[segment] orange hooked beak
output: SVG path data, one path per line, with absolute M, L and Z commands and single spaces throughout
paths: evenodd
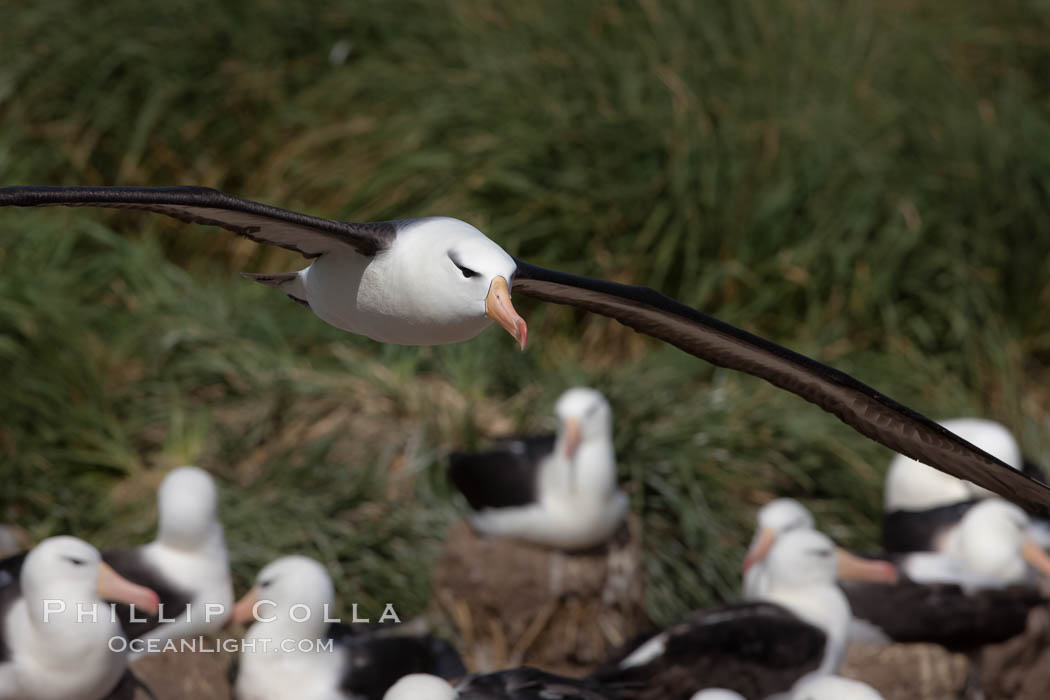
M 899 578 L 899 574 L 896 566 L 889 561 L 865 559 L 852 554 L 840 548 L 837 548 L 838 566 L 838 577 L 842 580 L 849 580 L 896 584 Z
M 566 426 L 564 448 L 566 457 L 572 459 L 582 440 L 582 436 L 580 424 L 578 420 L 574 418 L 568 418 L 565 423 Z
M 774 543 L 776 539 L 776 532 L 769 528 L 763 528 L 745 556 L 742 567 L 744 574 L 759 561 L 765 558 Z
M 1032 539 L 1027 539 L 1023 545 L 1022 554 L 1025 560 L 1041 574 L 1050 577 L 1050 558 L 1042 548 Z
M 136 609 L 151 616 L 158 613 L 160 602 L 158 594 L 151 589 L 135 584 L 121 576 L 104 562 L 100 562 L 97 580 L 97 588 L 100 597 L 106 600 L 134 605 Z
M 525 321 L 518 315 L 511 302 L 510 288 L 506 279 L 500 275 L 493 279 L 485 301 L 485 308 L 486 316 L 500 324 L 518 343 L 521 349 L 525 350 L 527 339 L 527 327 Z
M 226 625 L 241 624 L 253 621 L 253 609 L 258 601 L 258 592 L 256 587 L 253 587 L 241 598 L 236 603 L 229 619 Z

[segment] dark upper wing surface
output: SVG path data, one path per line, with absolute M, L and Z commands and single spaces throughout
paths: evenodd
M 103 550 L 101 558 L 119 574 L 131 582 L 150 588 L 158 595 L 162 608 L 157 615 L 148 615 L 136 609 L 135 620 L 131 620 L 131 610 L 129 605 L 120 603 L 114 605 L 117 617 L 128 639 L 138 638 L 162 624 L 159 618 L 160 611 L 167 620 L 175 619 L 182 615 L 193 600 L 192 592 L 183 589 L 170 581 L 144 561 L 141 548 Z
M 259 242 L 294 250 L 309 258 L 315 257 L 340 246 L 350 246 L 362 254 L 370 256 L 390 246 L 397 231 L 396 222 L 353 223 L 318 218 L 233 196 L 211 188 L 199 187 L 34 187 L 0 187 L 0 206 L 78 206 L 137 209 L 161 214 L 186 222 L 218 226 Z
M 1010 467 L 922 415 L 902 405 L 848 375 L 774 343 L 723 322 L 647 288 L 602 281 L 541 268 L 519 260 L 513 290 L 541 300 L 569 305 L 613 318 L 641 333 L 653 336 L 716 365 L 754 375 L 814 403 L 868 437 L 900 453 L 952 475 L 976 483 L 1043 517 L 1050 515 L 1050 489 Z
M 623 687 L 622 695 L 640 700 L 665 700 L 669 698 L 689 698 L 696 689 L 712 687 L 732 689 L 748 697 L 763 697 L 788 690 L 804 674 L 818 667 L 822 661 L 826 642 L 825 634 L 778 605 L 760 602 L 727 605 L 692 613 L 681 621 L 656 634 L 643 635 L 627 645 L 612 659 L 601 666 L 593 675 L 597 680 Z M 656 636 L 663 636 L 662 650 L 643 663 L 621 667 L 622 662 Z
M 921 510 L 898 510 L 886 512 L 883 517 L 882 530 L 882 545 L 885 552 L 896 553 L 937 551 L 937 546 L 941 537 L 958 524 L 968 511 L 980 502 L 979 498 L 965 501 Z
M 347 659 L 340 685 L 341 689 L 350 692 L 352 697 L 370 700 L 381 700 L 388 689 L 403 676 L 412 673 L 424 673 L 436 675 L 450 680 L 466 676 L 466 670 L 455 650 L 445 641 L 429 635 L 417 636 L 382 636 L 358 632 L 349 633 L 344 625 L 336 625 L 329 628 L 328 637 L 333 639 Z
M 478 674 L 469 677 L 456 686 L 461 700 L 616 700 L 619 696 L 613 689 L 604 687 L 596 681 L 574 679 L 560 676 L 529 667 L 524 667 L 486 674 Z
M 1035 587 L 1016 586 L 1002 589 L 984 589 L 970 593 L 953 584 L 923 584 L 905 580 L 896 585 L 858 582 L 840 582 L 840 586 L 848 597 L 854 617 L 875 625 L 894 641 L 904 643 L 937 643 L 956 651 L 970 651 L 984 645 L 1003 641 L 1025 631 L 1029 612 L 1035 607 L 1045 605 L 1047 601 Z
M 473 509 L 515 507 L 529 504 L 537 500 L 536 485 L 540 465 L 554 450 L 554 435 L 503 440 L 495 450 L 470 453 L 452 453 L 449 457 L 451 480 Z

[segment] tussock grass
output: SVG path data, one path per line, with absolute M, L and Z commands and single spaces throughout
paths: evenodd
M 648 285 L 842 368 L 930 416 L 982 414 L 1008 423 L 1037 458 L 1050 456 L 1046 362 L 1050 354 L 1050 104 L 1050 24 L 1044 3 L 816 2 L 654 3 L 301 2 L 41 3 L 31 6 L 0 0 L 0 173 L 5 184 L 204 184 L 319 215 L 361 220 L 438 213 L 469 219 L 517 254 L 569 270 Z M 0 471 L 0 519 L 18 521 L 37 537 L 72 530 L 105 545 L 145 539 L 152 528 L 152 490 L 163 467 L 194 460 L 218 475 L 239 580 L 279 553 L 300 549 L 327 561 L 346 600 L 393 600 L 411 614 L 426 604 L 427 568 L 457 507 L 441 472 L 444 451 L 516 429 L 542 429 L 557 393 L 576 382 L 606 390 L 616 410 L 621 473 L 650 536 L 651 609 L 658 620 L 732 594 L 754 507 L 777 494 L 801 497 L 835 538 L 862 547 L 874 541 L 886 453 L 801 401 L 747 378 L 718 371 L 604 321 L 553 308 L 526 306 L 535 346 L 521 355 L 495 330 L 459 347 L 421 349 L 385 347 L 332 330 L 278 295 L 237 278 L 236 269 L 294 269 L 296 259 L 217 232 L 124 213 L 45 210 L 0 215 Z

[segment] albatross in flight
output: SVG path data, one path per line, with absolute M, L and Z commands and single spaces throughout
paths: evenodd
M 0 206 L 85 206 L 147 210 L 184 221 L 222 227 L 256 241 L 295 250 L 313 261 L 305 270 L 274 275 L 249 275 L 252 279 L 279 289 L 334 326 L 384 342 L 415 345 L 445 344 L 470 339 L 495 320 L 524 348 L 528 328 L 511 303 L 511 288 L 523 295 L 604 315 L 716 365 L 754 375 L 822 407 L 864 435 L 900 453 L 1002 495 L 1038 515 L 1050 516 L 1050 490 L 933 422 L 848 375 L 712 317 L 647 288 L 602 281 L 542 268 L 512 257 L 473 226 L 454 218 L 436 217 L 369 223 L 342 222 L 309 216 L 200 187 L 15 187 L 0 188 Z

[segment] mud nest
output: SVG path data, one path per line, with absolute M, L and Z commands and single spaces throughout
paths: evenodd
M 961 697 L 967 681 L 970 666 L 964 654 L 950 652 L 941 646 L 933 644 L 893 644 L 885 646 L 874 646 L 852 644 L 839 671 L 841 675 L 862 681 L 877 689 L 888 700 L 955 700 Z
M 644 609 L 644 583 L 640 521 L 631 518 L 606 545 L 581 552 L 567 553 L 527 544 L 478 536 L 464 520 L 450 527 L 447 543 L 433 574 L 435 616 L 454 641 L 470 671 L 486 672 L 525 664 L 567 675 L 580 675 L 593 669 L 633 636 L 652 628 Z
M 232 693 L 229 676 L 231 663 L 236 656 L 224 651 L 214 652 L 168 652 L 155 654 L 133 662 L 131 668 L 141 681 L 151 688 L 157 700 L 183 700 L 190 697 L 196 700 L 229 700 Z M 137 689 L 131 697 L 135 700 L 150 700 L 149 695 L 141 689 Z
M 1026 631 L 1006 641 L 989 645 L 970 653 L 953 653 L 935 644 L 895 644 L 884 646 L 851 645 L 840 671 L 842 675 L 864 681 L 879 690 L 887 700 L 955 700 L 959 699 L 1006 700 L 1044 700 L 1050 696 L 1050 609 L 1044 604 L 1028 613 Z

